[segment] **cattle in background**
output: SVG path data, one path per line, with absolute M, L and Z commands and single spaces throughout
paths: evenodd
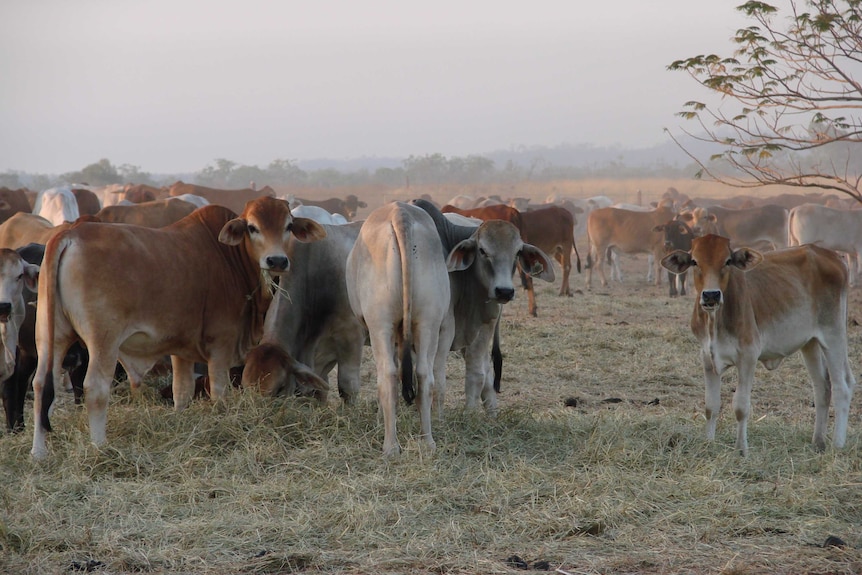
M 675 273 L 683 273 L 690 267 L 694 267 L 694 282 L 697 293 L 691 320 L 691 329 L 702 345 L 701 353 L 706 384 L 707 438 L 713 440 L 721 404 L 721 375 L 731 366 L 737 366 L 738 384 L 732 400 L 737 423 L 736 449 L 744 455 L 748 453 L 747 426 L 756 365 L 759 360 L 769 370 L 777 368 L 784 358 L 801 350 L 814 390 L 815 416 L 813 443 L 817 450 L 825 449 L 831 396 L 834 409 L 833 445 L 839 449 L 845 443 L 855 378 L 849 364 L 847 342 L 847 271 L 839 256 L 832 251 L 812 244 L 763 254 L 748 248 L 732 249 L 729 238 L 709 235 L 694 239 L 690 252 L 676 251 L 664 257 L 662 264 Z
M 121 199 L 134 203 L 143 203 L 165 199 L 170 196 L 168 188 L 163 187 L 156 187 L 145 184 L 130 184 L 125 187 L 121 195 Z
M 75 224 L 67 222 L 54 227 L 51 222 L 40 216 L 31 213 L 19 212 L 0 225 L 0 248 L 7 248 L 16 249 L 31 243 L 46 244 L 49 239 L 61 231 L 66 229 Z M 84 216 L 75 221 L 99 221 L 93 216 Z
M 602 286 L 606 287 L 608 283 L 604 270 L 604 264 L 610 250 L 631 254 L 645 253 L 653 256 L 654 276 L 655 285 L 661 285 L 661 276 L 659 263 L 664 253 L 664 239 L 652 230 L 657 226 L 665 223 L 676 215 L 671 209 L 661 206 L 653 210 L 643 212 L 606 207 L 591 211 L 588 218 L 588 250 L 586 270 L 586 288 L 591 289 L 592 273 L 594 266 L 598 271 Z
M 664 241 L 664 249 L 666 254 L 678 250 L 687 252 L 691 250 L 692 241 L 695 236 L 693 230 L 683 221 L 675 218 L 663 224 L 659 225 L 654 228 L 655 232 L 662 234 Z M 688 272 L 677 274 L 667 269 L 669 289 L 669 296 L 674 297 L 678 295 L 686 296 L 686 281 Z
M 789 242 L 791 246 L 812 243 L 847 254 L 849 262 L 849 285 L 855 285 L 858 272 L 858 262 L 862 252 L 862 210 L 839 210 L 816 204 L 803 204 L 792 209 L 789 214 L 788 221 Z
M 788 243 L 788 210 L 782 206 L 772 204 L 746 209 L 732 209 L 716 206 L 705 208 L 697 208 L 679 215 L 698 235 L 712 234 L 727 237 L 737 246 L 752 246 L 760 242 L 767 244 L 773 249 L 787 247 Z
M 587 234 L 587 224 L 589 213 L 596 209 L 613 206 L 614 200 L 604 195 L 596 196 L 584 199 L 565 196 L 558 194 L 551 194 L 546 198 L 545 203 L 555 204 L 567 208 L 571 212 L 575 219 L 574 237 L 577 239 Z
M 571 258 L 573 250 L 576 258 L 576 268 L 579 274 L 581 270 L 581 261 L 575 243 L 573 234 L 574 226 L 573 216 L 563 207 L 553 205 L 521 213 L 521 235 L 524 241 L 535 246 L 558 261 L 563 271 L 563 275 L 559 292 L 560 296 L 569 296 L 573 295 L 569 280 L 572 264 Z M 522 282 L 528 293 L 529 301 L 529 311 L 534 317 L 538 316 L 532 279 L 523 269 L 521 275 Z
M 229 369 L 242 363 L 248 350 L 257 343 L 262 333 L 264 316 L 272 296 L 261 275 L 285 273 L 291 265 L 283 247 L 290 234 L 312 242 L 326 233 L 317 222 L 291 217 L 287 203 L 265 196 L 248 203 L 240 217 L 222 206 L 206 206 L 167 228 L 153 229 L 136 226 L 81 223 L 54 236 L 47 244 L 40 275 L 37 317 L 38 366 L 34 379 L 34 433 L 32 455 L 38 458 L 47 455 L 46 434 L 50 429 L 48 414 L 53 399 L 55 375 L 60 371 L 63 354 L 75 341 L 82 341 L 91 356 L 84 384 L 92 443 L 99 445 L 106 441 L 107 406 L 116 362 L 122 363 L 133 389 L 138 388 L 145 373 L 165 355 L 171 355 L 174 405 L 179 412 L 190 403 L 194 389 L 194 362 L 207 362 L 214 400 L 223 399 L 229 383 Z
M 211 188 L 194 184 L 189 184 L 178 181 L 169 188 L 168 195 L 174 197 L 186 194 L 191 194 L 203 197 L 213 205 L 221 205 L 237 213 L 241 213 L 248 202 L 260 197 L 266 196 L 275 197 L 274 191 L 270 186 L 265 186 L 259 190 L 254 190 L 250 188 L 238 189 L 223 189 Z
M 31 213 L 32 209 L 24 189 L 18 189 L 14 190 L 4 187 L 0 187 L 0 223 L 4 222 L 13 215 L 20 212 L 27 213 Z
M 450 293 L 445 258 L 433 220 L 426 212 L 415 206 L 394 201 L 374 210 L 364 222 L 346 263 L 346 281 L 350 305 L 358 319 L 367 328 L 376 366 L 378 400 L 384 423 L 383 455 L 387 457 L 398 455 L 401 449 L 396 434 L 397 389 L 399 378 L 405 400 L 409 403 L 416 397 L 420 420 L 420 432 L 427 447 L 433 450 L 435 446 L 431 426 L 431 401 L 438 393 L 434 381 L 445 381 L 445 370 L 434 369 L 441 364 L 435 358 L 447 355 L 449 344 L 444 332 L 450 302 Z M 418 390 L 414 391 L 414 371 Z
M 306 217 L 322 224 L 333 225 L 342 225 L 348 223 L 347 218 L 341 214 L 334 214 L 321 207 L 302 204 L 291 208 L 292 214 L 297 217 Z
M 201 207 L 211 204 L 206 198 L 192 194 L 181 194 L 179 195 L 169 197 L 175 199 L 185 201 L 194 205 L 197 207 Z
M 349 221 L 353 221 L 356 217 L 358 209 L 367 207 L 366 202 L 359 200 L 356 195 L 350 194 L 343 199 L 339 198 L 331 198 L 324 200 L 313 200 L 301 198 L 294 198 L 294 201 L 305 206 L 315 206 L 323 209 L 332 214 L 339 214 L 344 217 Z
M 476 200 L 474 197 L 466 195 L 457 195 L 452 198 L 448 201 L 446 205 L 450 205 L 459 209 L 470 209 L 474 208 L 476 204 Z
M 39 192 L 36 199 L 32 213 L 40 216 L 48 220 L 55 226 L 68 222 L 74 222 L 80 216 L 76 199 L 69 186 L 52 188 Z
M 511 271 L 518 265 L 540 279 L 553 283 L 554 271 L 550 260 L 539 248 L 523 242 L 518 229 L 509 222 L 490 220 L 478 227 L 454 225 L 435 207 L 425 200 L 414 200 L 413 203 L 431 215 L 437 229 L 444 253 L 448 254 L 447 267 L 449 274 L 451 301 L 449 320 L 454 327 L 449 350 L 462 353 L 465 364 L 465 395 L 467 408 L 477 408 L 480 401 L 491 416 L 497 413 L 497 394 L 500 390 L 502 359 L 499 347 L 499 321 L 503 305 L 511 300 L 515 294 Z M 435 397 L 435 408 L 442 412 L 445 379 L 438 381 L 439 395 Z M 445 372 L 445 357 L 438 356 L 436 370 Z M 491 357 L 495 363 L 492 370 Z
M 94 215 L 101 210 L 102 206 L 98 197 L 95 193 L 85 188 L 73 188 L 72 191 L 78 208 L 79 216 L 90 215 Z
M 29 380 L 16 376 L 19 339 L 19 331 L 25 322 L 28 311 L 25 299 L 25 289 L 35 293 L 40 266 L 28 263 L 15 249 L 0 249 L 0 383 L 7 428 L 10 431 L 22 430 L 24 425 L 23 412 L 24 398 Z
M 360 388 L 360 367 L 366 335 L 350 306 L 345 278 L 346 261 L 359 233 L 361 223 L 354 224 L 326 226 L 326 237 L 311 243 L 301 242 L 292 237 L 287 241 L 286 253 L 292 263 L 291 270 L 280 278 L 279 287 L 267 312 L 260 344 L 248 353 L 242 378 L 243 387 L 258 385 L 263 395 L 294 394 L 298 387 L 292 374 L 298 367 L 296 361 L 308 367 L 324 380 L 337 365 L 338 392 L 346 404 L 355 404 Z
M 177 198 L 169 198 L 163 200 L 159 200 L 137 204 L 106 206 L 95 215 L 99 220 L 106 223 L 118 223 L 129 224 L 152 228 L 161 228 L 178 221 L 192 213 L 198 206 Z

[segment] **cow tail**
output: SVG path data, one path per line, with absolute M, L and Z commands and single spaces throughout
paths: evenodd
M 592 248 L 590 235 L 587 229 L 587 256 L 586 260 L 585 269 L 588 269 L 592 267 Z M 573 246 L 574 244 L 574 238 L 573 240 Z
M 416 396 L 413 373 L 412 349 L 413 345 L 412 336 L 412 298 L 411 289 L 413 278 L 413 240 L 412 227 L 404 216 L 400 212 L 395 221 L 394 229 L 400 253 L 402 273 L 402 331 L 401 372 L 402 396 L 408 405 L 412 404 Z
M 582 269 L 581 263 L 581 259 L 577 248 L 576 243 L 573 238 L 572 246 L 575 254 L 576 260 L 576 269 L 578 273 L 581 273 Z
M 493 387 L 495 392 L 499 393 L 501 389 L 501 381 L 503 360 L 500 345 L 500 316 L 498 316 L 494 332 L 492 348 L 491 352 L 494 371 Z
M 55 320 L 59 283 L 59 262 L 62 254 L 68 246 L 70 242 L 61 234 L 56 241 L 48 241 L 40 271 L 40 279 L 46 286 L 43 305 L 46 325 L 46 356 L 43 360 L 48 367 L 42 391 L 40 416 L 40 423 L 44 430 L 49 432 L 52 430 L 49 418 L 49 411 L 55 397 L 54 367 L 55 347 Z

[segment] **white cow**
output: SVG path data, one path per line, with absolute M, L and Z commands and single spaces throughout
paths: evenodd
M 349 222 L 342 214 L 332 214 L 325 209 L 318 206 L 300 204 L 295 207 L 291 207 L 291 212 L 294 217 L 303 217 L 311 219 L 321 224 L 334 225 L 343 225 Z
M 73 222 L 80 217 L 77 201 L 72 191 L 70 186 L 62 186 L 45 190 L 38 193 L 32 213 L 49 220 L 55 227 L 65 222 Z
M 434 222 L 428 214 L 420 208 L 399 202 L 393 202 L 374 210 L 364 222 L 346 264 L 346 279 L 350 305 L 359 320 L 367 329 L 377 369 L 378 400 L 384 421 L 383 455 L 387 457 L 398 455 L 401 449 L 396 434 L 397 389 L 399 376 L 405 399 L 410 403 L 413 398 L 413 365 L 419 390 L 415 395 L 419 412 L 421 434 L 428 448 L 433 450 L 435 446 L 431 428 L 431 404 L 437 378 L 445 382 L 445 372 L 435 372 L 436 358 L 448 354 L 449 340 L 441 337 L 450 304 L 449 279 L 443 251 Z

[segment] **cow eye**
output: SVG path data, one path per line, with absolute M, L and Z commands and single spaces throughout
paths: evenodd
M 247 227 L 249 234 L 255 234 L 259 233 L 259 228 L 253 224 L 248 224 Z
M 285 232 L 291 232 L 293 228 L 293 223 L 291 222 L 287 224 L 285 228 Z
M 481 247 L 479 249 L 480 256 L 481 255 L 486 258 L 488 257 L 488 255 L 485 249 Z
M 23 273 L 21 274 L 17 277 L 17 281 L 21 281 L 23 279 L 24 275 Z

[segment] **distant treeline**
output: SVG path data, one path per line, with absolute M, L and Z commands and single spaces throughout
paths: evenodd
M 447 157 L 438 153 L 400 159 L 366 159 L 341 162 L 333 161 L 300 162 L 284 159 L 274 160 L 266 167 L 244 165 L 225 159 L 219 159 L 197 172 L 174 174 L 155 174 L 143 171 L 140 167 L 127 164 L 116 166 L 108 159 L 102 159 L 77 171 L 58 175 L 36 174 L 14 171 L 0 172 L 0 187 L 45 189 L 61 184 L 84 183 L 94 186 L 133 182 L 159 186 L 171 184 L 178 180 L 221 188 L 245 188 L 253 182 L 257 185 L 310 187 L 321 188 L 372 185 L 407 187 L 411 185 L 507 183 L 569 179 L 654 177 L 669 178 L 689 178 L 696 172 L 694 163 L 671 164 L 660 157 L 645 158 L 642 153 L 611 150 L 598 155 L 593 147 L 577 148 L 567 147 L 568 157 L 555 148 L 538 148 L 496 152 L 491 154 Z M 583 163 L 573 163 L 578 156 Z M 636 156 L 631 164 L 629 154 Z M 567 159 L 572 163 L 558 163 Z

